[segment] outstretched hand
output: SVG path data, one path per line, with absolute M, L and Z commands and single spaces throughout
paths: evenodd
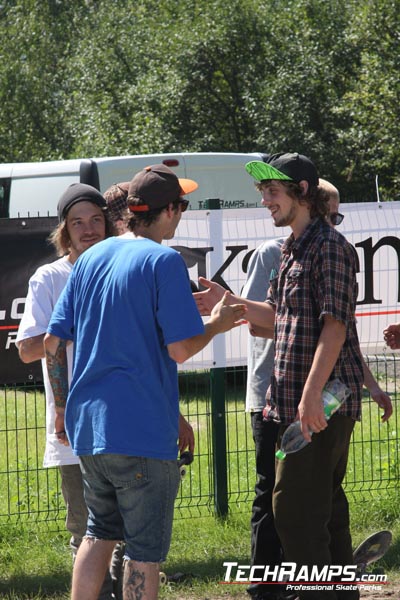
M 383 332 L 384 336 L 385 343 L 386 341 L 387 346 L 394 350 L 400 348 L 400 323 L 390 324 Z
M 197 305 L 199 311 L 202 316 L 209 316 L 211 312 L 217 303 L 223 298 L 225 290 L 220 284 L 210 281 L 203 277 L 199 277 L 199 283 L 207 289 L 201 292 L 197 292 L 193 293 L 193 296 Z
M 245 315 L 247 309 L 244 304 L 230 304 L 230 299 L 231 293 L 226 290 L 222 298 L 214 307 L 211 312 L 211 320 L 218 325 L 219 333 L 223 333 L 243 324 L 247 324 L 247 321 L 241 318 Z

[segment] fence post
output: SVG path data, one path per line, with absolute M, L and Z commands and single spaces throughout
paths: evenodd
M 213 454 L 212 458 L 214 481 L 214 508 L 216 516 L 221 517 L 225 517 L 228 513 L 228 495 L 227 462 L 226 423 L 225 400 L 225 368 L 210 368 L 210 383 L 212 430 L 212 442 Z M 211 210 L 220 209 L 220 200 L 212 198 L 204 200 L 204 209 Z
M 225 405 L 225 368 L 210 368 L 210 381 L 212 424 L 213 458 L 214 486 L 214 502 L 215 512 L 218 517 L 225 517 L 228 513 L 228 495 L 227 470 L 226 420 Z

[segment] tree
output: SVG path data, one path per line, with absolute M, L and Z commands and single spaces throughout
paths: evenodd
M 0 59 L 2 66 L 0 73 L 0 100 L 2 108 L 2 116 L 0 122 L 0 158 L 4 161 L 23 161 L 60 158 L 67 155 L 71 152 L 73 145 L 64 112 L 64 97 L 71 92 L 70 82 L 65 76 L 71 41 L 69 33 L 73 9 L 84 10 L 84 2 L 63 3 L 52 0 L 46 2 L 29 0 L 4 4 L 0 13 Z
M 375 199 L 374 178 L 378 173 L 383 198 L 393 198 L 398 191 L 400 158 L 396 143 L 399 132 L 399 13 L 396 0 L 271 0 L 261 3 L 256 0 L 159 0 L 155 11 L 155 0 L 13 0 L 0 6 L 0 98 L 2 105 L 0 120 L 0 156 L 3 161 L 16 161 L 181 151 L 260 151 L 264 152 L 297 151 L 310 156 L 317 163 L 321 175 L 339 186 L 343 200 Z
M 367 197 L 375 199 L 375 176 L 378 175 L 381 199 L 392 200 L 399 198 L 400 176 L 400 155 L 398 141 L 400 137 L 400 56 L 399 52 L 400 32 L 400 15 L 397 2 L 390 0 L 369 0 L 362 3 L 360 11 L 355 11 L 348 35 L 352 37 L 360 48 L 360 59 L 357 77 L 352 80 L 337 111 L 351 124 L 340 132 L 340 150 L 346 158 L 345 175 L 355 197 L 365 194 L 364 190 L 368 187 Z

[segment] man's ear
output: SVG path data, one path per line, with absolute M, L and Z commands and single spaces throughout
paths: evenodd
M 305 180 L 303 180 L 299 182 L 299 186 L 301 187 L 302 191 L 302 195 L 305 196 L 306 196 L 307 193 L 309 188 L 309 183 Z
M 174 208 L 172 203 L 170 203 L 166 206 L 165 210 L 169 217 L 170 216 L 171 216 L 174 211 Z

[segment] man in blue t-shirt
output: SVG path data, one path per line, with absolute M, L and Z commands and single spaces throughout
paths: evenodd
M 197 189 L 195 181 L 179 178 L 165 165 L 153 165 L 139 172 L 129 183 L 127 233 L 98 244 L 79 258 L 54 311 L 45 341 L 47 363 L 56 403 L 55 431 L 60 443 L 71 444 L 74 453 L 80 457 L 89 514 L 87 532 L 77 555 L 72 580 L 72 600 L 95 600 L 116 540 L 124 539 L 126 543 L 124 582 L 124 597 L 136 597 L 139 592 L 149 599 L 158 598 L 159 562 L 166 559 L 170 543 L 174 503 L 179 481 L 177 461 L 178 417 L 179 413 L 177 365 L 201 350 L 214 336 L 240 324 L 244 311 L 243 305 L 229 306 L 226 296 L 214 309 L 208 322 L 204 325 L 193 299 L 187 270 L 180 253 L 160 243 L 165 239 L 171 239 L 188 203 L 182 196 Z M 67 340 L 73 340 L 75 350 L 73 375 L 67 402 L 65 347 Z

